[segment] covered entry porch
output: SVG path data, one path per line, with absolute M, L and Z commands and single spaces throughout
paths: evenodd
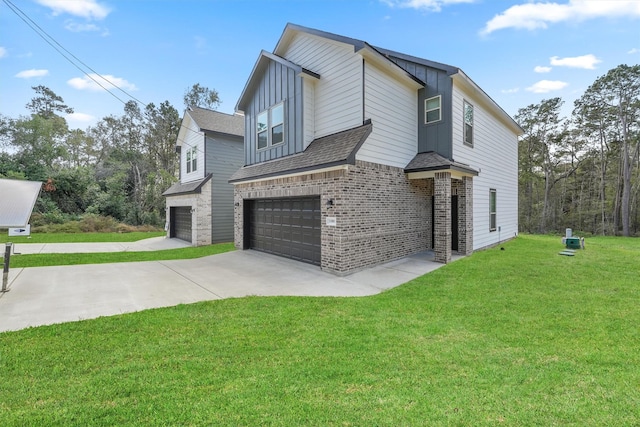
M 460 255 L 467 255 L 473 252 L 473 177 L 478 175 L 478 171 L 469 166 L 446 158 L 434 152 L 420 153 L 404 168 L 409 180 L 422 179 L 432 181 L 432 216 L 431 220 L 432 230 L 432 246 L 434 253 L 434 260 L 445 264 L 451 262 L 453 250 Z

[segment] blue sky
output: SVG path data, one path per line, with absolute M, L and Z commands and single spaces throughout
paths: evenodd
M 195 83 L 218 90 L 222 102 L 219 111 L 231 113 L 261 50 L 273 50 L 287 22 L 318 29 L 366 41 L 373 45 L 459 67 L 480 86 L 512 116 L 521 108 L 558 95 L 566 101 L 565 114 L 570 114 L 573 102 L 596 79 L 621 63 L 640 64 L 640 0 L 549 0 L 545 2 L 521 0 L 106 0 L 0 0 L 0 114 L 11 117 L 29 114 L 24 105 L 34 96 L 32 86 L 45 85 L 61 96 L 76 112 L 66 118 L 72 128 L 86 128 L 105 116 L 123 114 L 123 103 L 95 84 L 23 22 L 8 6 L 15 6 L 50 36 L 49 42 L 66 51 L 123 90 L 104 84 L 122 101 L 130 100 L 130 95 L 145 103 L 159 104 L 167 100 L 183 114 L 183 93 Z M 88 73 L 93 72 L 73 59 Z

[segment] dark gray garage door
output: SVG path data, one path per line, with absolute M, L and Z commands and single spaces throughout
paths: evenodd
M 190 242 L 192 241 L 192 218 L 191 209 L 190 205 L 185 207 L 170 207 L 170 216 L 171 224 L 170 237 L 173 237 Z
M 317 265 L 321 263 L 321 221 L 320 200 L 319 196 L 311 198 L 279 199 L 265 199 L 249 201 L 247 213 L 249 217 L 248 232 L 248 242 L 250 248 Z

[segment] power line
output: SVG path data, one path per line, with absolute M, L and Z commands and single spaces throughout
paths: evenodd
M 119 90 L 127 96 L 142 105 L 146 107 L 146 104 L 113 83 L 78 58 L 58 42 L 43 29 L 24 12 L 9 0 L 2 0 L 19 18 L 64 58 L 91 80 L 123 104 L 127 103 L 106 87 L 90 74 L 83 69 L 75 62 L 63 53 L 65 52 L 80 64 L 110 85 Z
M 143 102 L 106 78 L 84 62 L 59 43 L 56 39 L 51 36 L 22 10 L 9 0 L 2 0 L 7 6 L 13 12 L 30 28 L 65 59 L 86 76 L 111 95 L 126 106 L 126 102 L 119 97 L 83 69 L 76 63 L 80 64 L 110 85 L 117 89 L 130 98 L 142 106 L 147 107 L 147 104 Z M 198 135 L 205 134 L 185 126 L 181 123 L 180 128 L 185 128 L 187 132 L 192 132 Z M 200 149 L 199 144 L 192 148 L 205 155 L 204 149 Z M 177 142 L 181 142 L 190 145 L 183 139 L 178 139 L 177 135 Z

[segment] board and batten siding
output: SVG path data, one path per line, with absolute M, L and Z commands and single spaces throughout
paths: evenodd
M 490 114 L 488 108 L 454 83 L 453 88 L 452 109 L 453 157 L 456 161 L 468 164 L 474 168 L 480 170 L 479 175 L 473 178 L 474 206 L 473 218 L 474 232 L 473 241 L 475 250 L 498 243 L 502 240 L 514 237 L 518 231 L 518 136 L 510 130 L 505 125 Z M 471 147 L 463 143 L 463 104 L 465 100 L 474 106 L 474 145 Z M 489 231 L 489 189 L 495 189 L 497 194 L 497 225 L 501 230 Z
M 371 119 L 373 124 L 372 132 L 358 152 L 355 159 L 359 160 L 404 168 L 417 153 L 417 91 L 389 75 L 377 67 L 365 61 L 365 118 Z
M 417 103 L 418 113 L 418 153 L 433 151 L 447 158 L 452 158 L 451 137 L 451 106 L 452 80 L 446 71 L 433 68 L 404 59 L 391 56 L 390 59 L 406 71 L 427 84 L 424 89 L 419 90 Z M 425 124 L 425 100 L 438 95 L 441 95 L 441 120 L 435 123 Z
M 302 123 L 303 105 L 302 99 L 303 89 L 303 78 L 294 70 L 283 64 L 270 60 L 253 95 L 245 114 L 245 136 L 246 142 L 245 161 L 247 165 L 266 161 L 292 154 L 298 153 L 304 150 L 304 144 Z M 257 150 L 256 139 L 257 141 L 256 122 L 258 114 L 282 102 L 284 105 L 284 142 L 261 150 Z
M 320 75 L 320 79 L 314 83 L 315 88 L 314 125 L 314 139 L 361 125 L 363 121 L 362 57 L 354 52 L 354 46 L 305 33 L 300 33 L 295 36 L 288 47 L 284 56 L 288 60 L 302 67 Z
M 182 123 L 186 130 L 183 141 L 181 141 L 180 158 L 181 183 L 185 183 L 204 178 L 205 163 L 204 158 L 205 149 L 204 140 L 204 135 L 188 113 L 186 115 L 186 123 Z M 197 147 L 197 168 L 195 172 L 187 173 L 186 161 L 187 151 L 193 147 Z
M 212 243 L 231 242 L 234 237 L 234 187 L 228 181 L 232 174 L 243 165 L 243 137 L 234 138 L 227 136 L 207 136 L 206 141 L 207 148 L 206 165 L 206 172 L 212 173 L 211 184 L 211 235 Z

